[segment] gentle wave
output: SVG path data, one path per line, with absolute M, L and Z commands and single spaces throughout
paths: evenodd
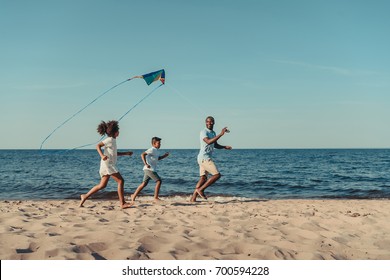
M 212 197 L 232 197 L 262 199 L 314 198 L 328 199 L 333 198 L 361 199 L 374 198 L 390 198 L 390 149 L 385 149 L 325 150 L 247 150 L 215 151 L 215 160 L 223 177 L 205 192 Z M 99 182 L 99 157 L 95 150 L 58 151 L 12 150 L 0 150 L 2 161 L 0 168 L 0 199 L 79 199 L 80 194 L 86 192 Z M 199 178 L 196 160 L 197 150 L 170 150 L 171 156 L 159 162 L 159 173 L 163 180 L 160 195 L 163 197 L 190 196 Z M 140 155 L 144 150 L 134 150 L 134 157 L 119 157 L 118 166 L 125 181 L 125 194 L 133 193 L 142 180 L 143 174 Z M 116 184 L 112 179 L 107 188 L 93 196 L 100 199 L 117 199 Z M 154 191 L 154 183 L 152 182 L 141 192 L 142 196 L 152 196 Z

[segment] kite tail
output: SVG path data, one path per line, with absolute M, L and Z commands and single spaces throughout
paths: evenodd
M 135 76 L 133 77 L 128 79 L 127 81 L 129 81 L 136 78 L 143 78 L 143 76 Z
M 42 142 L 40 146 L 40 150 L 42 150 L 42 148 L 45 142 L 60 128 L 84 110 L 91 105 L 100 98 L 104 95 L 109 92 L 115 88 L 132 79 L 134 78 L 132 78 L 127 80 L 126 80 L 119 83 L 115 85 L 109 89 L 104 92 L 89 103 L 63 122 L 52 131 Z

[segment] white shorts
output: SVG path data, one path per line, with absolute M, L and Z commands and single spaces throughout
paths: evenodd
M 101 160 L 100 168 L 99 173 L 101 177 L 108 175 L 110 175 L 118 173 L 119 171 L 115 164 L 112 163 L 108 160 L 105 161 Z
M 214 175 L 219 174 L 218 168 L 216 166 L 214 162 L 210 159 L 206 160 L 202 160 L 199 164 L 199 168 L 200 176 L 206 176 L 209 174 Z

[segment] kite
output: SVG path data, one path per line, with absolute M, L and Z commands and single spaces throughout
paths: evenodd
M 144 79 L 147 84 L 148 85 L 149 85 L 154 82 L 160 80 L 162 84 L 165 84 L 165 70 L 163 69 L 161 70 L 160 70 L 146 74 L 140 76 L 136 76 L 127 80 L 128 81 L 135 78 L 140 78 Z
M 160 87 L 165 84 L 165 71 L 166 70 L 162 69 L 157 71 L 149 73 L 143 75 L 135 76 L 119 83 L 110 88 L 101 94 L 74 114 L 64 121 L 51 132 L 42 142 L 40 146 L 40 150 L 42 150 L 44 143 L 59 129 L 64 125 L 91 105 L 103 96 L 117 87 L 133 79 L 138 78 L 144 79 L 148 86 L 154 82 L 159 81 L 162 83 L 154 89 L 147 95 L 138 102 L 117 120 L 120 120 L 147 98 L 152 94 Z M 89 145 L 84 145 L 76 148 L 84 147 Z

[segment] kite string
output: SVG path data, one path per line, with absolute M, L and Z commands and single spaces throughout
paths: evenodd
M 66 151 L 71 151 L 82 148 L 87 147 L 93 145 L 95 145 L 101 142 L 106 136 L 107 135 L 103 135 L 98 141 L 91 143 L 82 145 L 71 149 L 67 149 Z
M 176 89 L 171 86 L 168 85 L 169 88 L 173 90 L 173 92 L 174 92 L 178 95 L 183 99 L 195 109 L 198 111 L 200 115 L 205 116 L 208 114 L 198 106 L 193 103 L 195 102 L 193 102 L 182 94 L 181 92 L 180 94 L 180 91 Z
M 157 89 L 163 85 L 164 84 L 160 84 L 159 86 L 154 89 L 139 101 L 133 106 L 124 114 L 117 120 L 119 121 L 121 120 L 129 113 L 142 102 L 154 93 Z M 102 141 L 106 136 L 107 135 L 104 135 L 96 142 L 91 143 L 83 145 L 71 149 L 65 150 L 67 151 L 71 151 L 82 148 L 97 144 L 98 143 Z
M 84 110 L 95 102 L 104 95 L 109 92 L 115 88 L 132 79 L 133 78 L 129 79 L 128 79 L 117 84 L 112 87 L 104 92 L 89 103 L 85 106 L 79 110 L 70 117 L 63 122 L 52 131 L 43 141 L 40 146 L 40 150 L 42 150 L 43 144 L 60 128 Z
M 126 112 L 117 120 L 119 121 L 121 120 L 136 107 L 150 96 L 159 88 L 165 84 L 160 84 L 160 85 L 153 89 L 153 90 L 140 100 Z

